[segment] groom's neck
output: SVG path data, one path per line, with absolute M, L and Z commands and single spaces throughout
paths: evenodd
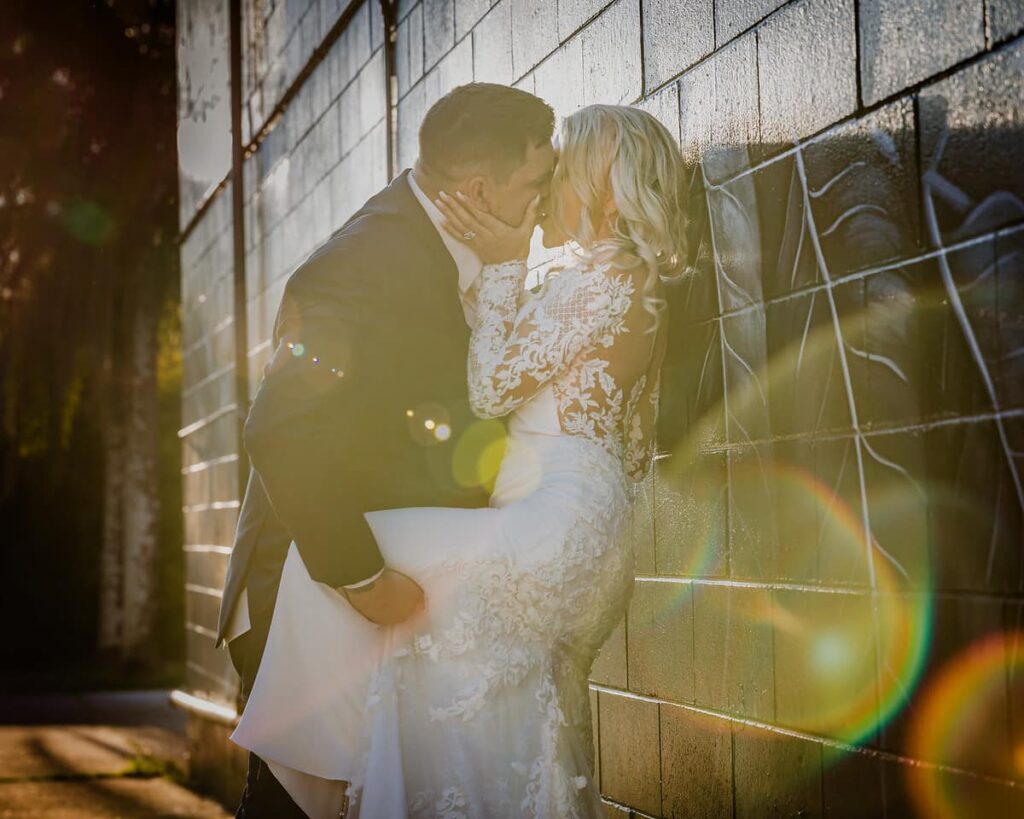
M 422 192 L 432 201 L 438 198 L 441 191 L 444 190 L 450 193 L 454 191 L 455 187 L 450 180 L 443 179 L 431 173 L 425 168 L 421 162 L 417 161 L 413 168 L 412 173 L 416 183 Z

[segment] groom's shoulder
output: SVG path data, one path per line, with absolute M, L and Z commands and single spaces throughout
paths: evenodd
M 383 268 L 393 269 L 394 265 L 403 258 L 415 255 L 418 251 L 418 239 L 410 224 L 410 205 L 415 204 L 410 191 L 405 198 L 399 186 L 408 184 L 397 178 L 393 183 L 373 196 L 338 229 L 312 251 L 306 259 L 292 272 L 292 277 L 308 275 L 313 271 L 343 275 L 347 272 L 364 271 L 369 272 Z

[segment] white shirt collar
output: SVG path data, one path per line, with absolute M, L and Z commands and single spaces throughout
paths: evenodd
M 479 275 L 482 269 L 482 263 L 473 250 L 450 235 L 443 227 L 444 216 L 434 203 L 428 198 L 415 181 L 413 172 L 411 170 L 406 176 L 413 193 L 425 211 L 434 226 L 456 265 L 458 272 L 458 285 L 460 294 L 464 294 Z

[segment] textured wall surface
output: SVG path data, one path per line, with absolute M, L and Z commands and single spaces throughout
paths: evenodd
M 693 170 L 690 227 L 692 275 L 671 290 L 672 349 L 666 367 L 660 450 L 635 523 L 639 573 L 629 611 L 594 668 L 592 691 L 601 782 L 611 815 L 714 817 L 818 816 L 863 817 L 1024 815 L 1024 532 L 1024 99 L 1024 6 L 1015 0 L 498 0 L 399 0 L 395 47 L 398 168 L 415 160 L 417 128 L 428 106 L 452 87 L 475 79 L 514 84 L 544 97 L 562 116 L 592 102 L 640 103 L 676 133 Z M 243 4 L 243 139 L 252 145 L 244 176 L 249 382 L 255 388 L 285 278 L 301 259 L 387 180 L 384 26 L 377 2 L 368 0 L 332 35 L 347 4 L 334 0 L 249 0 Z M 227 2 L 183 1 L 180 32 L 182 152 L 199 140 L 214 153 L 197 163 L 182 157 L 182 254 L 185 352 L 184 457 L 190 689 L 230 704 L 238 681 L 211 639 L 238 502 L 237 414 L 245 405 L 234 390 L 231 187 L 229 154 L 213 151 L 227 128 Z

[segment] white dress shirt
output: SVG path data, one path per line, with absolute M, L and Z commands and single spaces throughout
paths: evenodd
M 472 327 L 475 314 L 475 301 L 471 289 L 482 270 L 482 262 L 473 250 L 466 244 L 452 237 L 443 227 L 444 216 L 434 203 L 426 195 L 415 181 L 411 171 L 406 177 L 412 192 L 426 213 L 456 265 L 458 273 L 458 288 L 467 324 Z M 246 589 L 243 587 L 227 627 L 225 640 L 225 644 L 249 630 L 251 626 L 249 618 Z M 356 583 L 342 586 L 346 589 L 357 589 L 373 582 L 379 578 L 383 572 L 384 567 L 372 576 Z

